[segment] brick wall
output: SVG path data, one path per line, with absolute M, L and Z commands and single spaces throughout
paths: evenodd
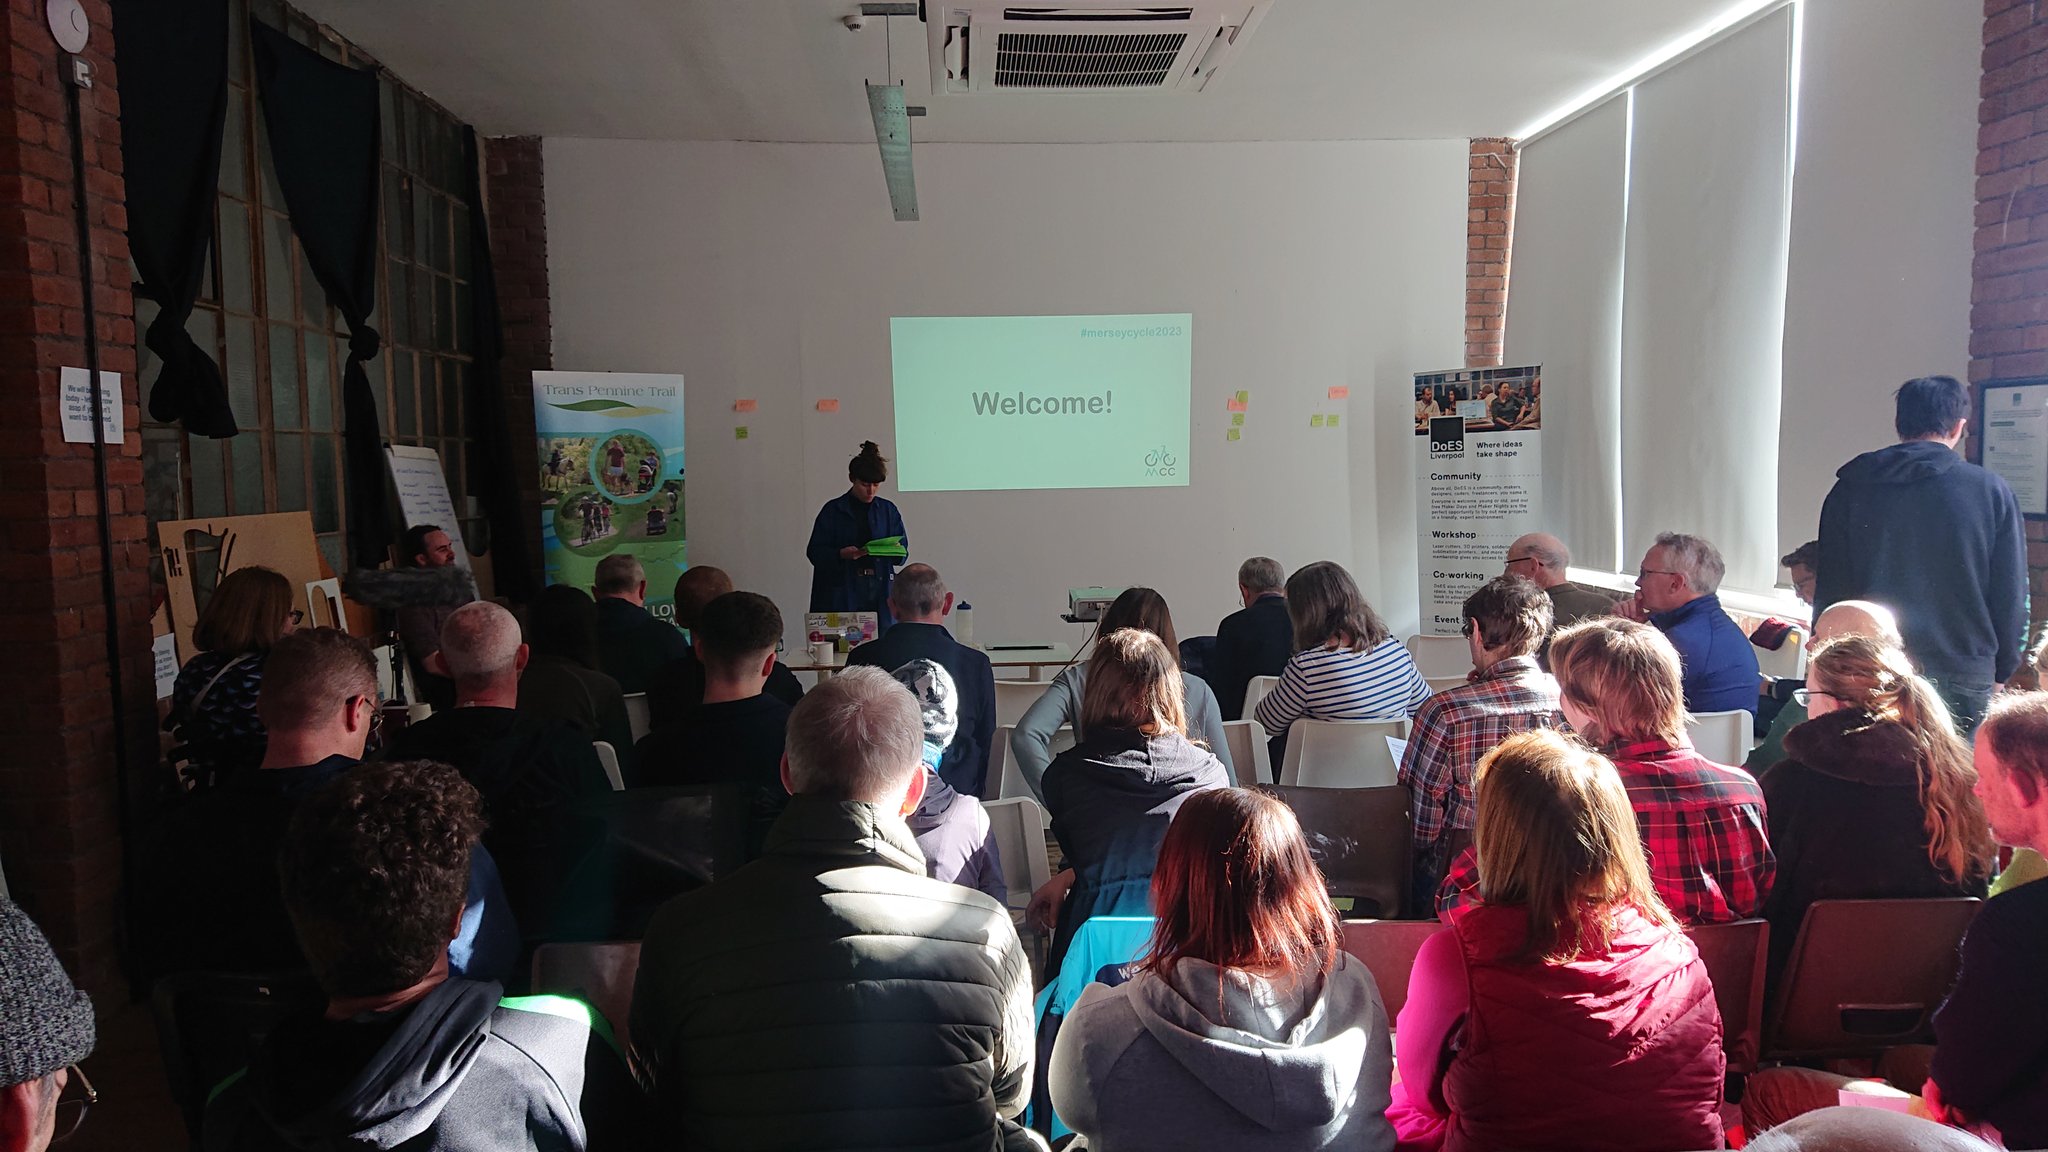
M 1981 88 L 1970 376 L 1973 381 L 2048 375 L 2048 12 L 2032 0 L 1986 0 Z M 2048 619 L 2048 522 L 2027 523 L 2034 619 Z
M 533 420 L 531 373 L 552 368 L 551 333 L 541 139 L 537 137 L 498 137 L 483 141 L 486 210 L 504 339 L 501 372 L 522 506 L 540 508 L 537 448 Z M 529 555 L 538 561 L 542 554 L 538 517 L 528 516 Z
M 1505 307 L 1508 280 L 1517 161 L 1513 141 L 1503 138 L 1471 139 L 1468 169 L 1468 235 L 1465 362 L 1467 367 L 1489 367 L 1502 365 Z
M 63 442 L 58 407 L 60 366 L 83 366 L 85 333 L 60 54 L 46 26 L 42 3 L 11 0 L 0 19 L 0 280 L 0 528 L 0 732 L 7 733 L 8 755 L 0 758 L 0 854 L 13 895 L 45 929 L 73 974 L 89 988 L 109 992 L 118 986 L 115 944 L 121 862 L 113 749 L 118 732 L 111 704 L 92 446 Z M 84 0 L 94 31 L 86 56 L 96 75 L 82 111 L 94 232 L 90 256 L 102 368 L 122 374 L 126 440 L 108 449 L 109 496 L 127 713 L 119 727 L 138 769 L 154 756 L 147 544 L 144 525 L 130 274 L 110 17 L 105 0 Z

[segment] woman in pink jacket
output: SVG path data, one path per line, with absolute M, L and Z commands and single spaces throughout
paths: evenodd
M 1389 1111 L 1404 1149 L 1480 1152 L 1503 1148 L 1643 1152 L 1720 1147 L 1723 1135 L 1718 1108 L 1724 1068 L 1720 1021 L 1705 965 L 1653 890 L 1626 790 L 1611 762 L 1554 732 L 1540 730 L 1510 737 L 1478 765 L 1476 835 L 1481 900 L 1457 911 L 1419 951 L 1397 1030 L 1398 1082 Z

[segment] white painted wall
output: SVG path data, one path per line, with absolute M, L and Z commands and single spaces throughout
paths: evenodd
M 558 369 L 682 372 L 686 377 L 689 554 L 776 598 L 796 632 L 809 590 L 803 548 L 818 506 L 845 489 L 845 464 L 866 437 L 894 456 L 888 336 L 889 316 L 1192 312 L 1194 319 L 1194 444 L 1190 486 L 1181 489 L 898 494 L 916 558 L 930 562 L 975 606 L 978 641 L 1081 640 L 1083 631 L 1057 621 L 1069 586 L 1153 584 L 1169 599 L 1182 635 L 1206 634 L 1235 603 L 1234 568 L 1245 555 L 1270 554 L 1291 568 L 1325 557 L 1346 562 L 1400 635 L 1417 623 L 1410 373 L 1462 362 L 1466 148 L 1464 141 L 1110 145 L 917 145 L 915 158 L 922 222 L 893 223 L 873 146 L 548 139 L 545 152 L 554 360 Z M 1252 394 L 1242 441 L 1226 444 L 1224 398 L 1242 387 Z M 1342 409 L 1340 431 L 1310 430 L 1311 413 Z M 1350 386 L 1349 404 L 1326 400 L 1330 385 Z M 813 410 L 827 396 L 841 401 L 837 415 Z M 732 411 L 741 397 L 759 402 L 753 415 Z
M 1817 534 L 1819 510 L 1841 464 L 1863 451 L 1894 442 L 1892 392 L 1906 379 L 1931 373 L 1967 378 L 1977 116 L 1982 26 L 1982 6 L 1946 0 L 1806 0 L 1792 211 L 1781 425 L 1778 534 L 1785 552 Z

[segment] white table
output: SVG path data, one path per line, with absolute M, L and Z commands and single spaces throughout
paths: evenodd
M 997 645 L 979 649 L 989 657 L 992 667 L 1000 671 L 1007 669 L 1028 669 L 1027 680 L 1039 680 L 1043 668 L 1064 666 L 1073 659 L 1073 650 L 1065 644 L 1052 643 L 1039 645 Z M 830 665 L 812 662 L 788 664 L 792 672 L 813 672 L 821 684 L 845 666 L 845 657 L 839 654 Z

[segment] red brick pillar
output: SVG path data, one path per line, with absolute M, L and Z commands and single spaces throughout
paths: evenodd
M 501 372 L 522 506 L 536 511 L 529 518 L 529 555 L 539 560 L 542 555 L 538 514 L 541 501 L 532 402 L 532 372 L 552 369 L 551 332 L 541 138 L 535 137 L 500 137 L 483 140 L 486 210 L 504 339 Z
M 1502 365 L 1505 309 L 1507 295 L 1517 161 L 1514 141 L 1503 138 L 1471 139 L 1468 169 L 1468 235 L 1465 362 L 1467 367 L 1493 367 Z
M 1974 381 L 2048 375 L 2048 80 L 2048 11 L 2030 0 L 1986 0 L 1983 40 L 1975 243 L 1970 378 Z M 2048 619 L 2048 523 L 2027 523 L 2033 614 L 2036 620 Z
M 44 928 L 73 975 L 89 988 L 109 992 L 119 987 L 116 945 L 121 863 L 114 742 L 126 740 L 137 773 L 155 758 L 147 541 L 144 526 L 133 317 L 111 21 L 106 0 L 83 0 L 94 31 L 86 53 L 95 86 L 81 95 L 93 235 L 90 256 L 101 368 L 122 375 L 125 441 L 107 448 L 108 494 L 117 595 L 114 621 L 105 613 L 92 446 L 64 442 L 59 415 L 59 369 L 85 364 L 85 324 L 61 54 L 47 28 L 42 3 L 14 0 L 0 17 L 0 235 L 0 726 L 9 746 L 0 760 L 0 860 L 15 898 Z M 120 634 L 126 714 L 115 723 L 107 649 L 109 626 Z

